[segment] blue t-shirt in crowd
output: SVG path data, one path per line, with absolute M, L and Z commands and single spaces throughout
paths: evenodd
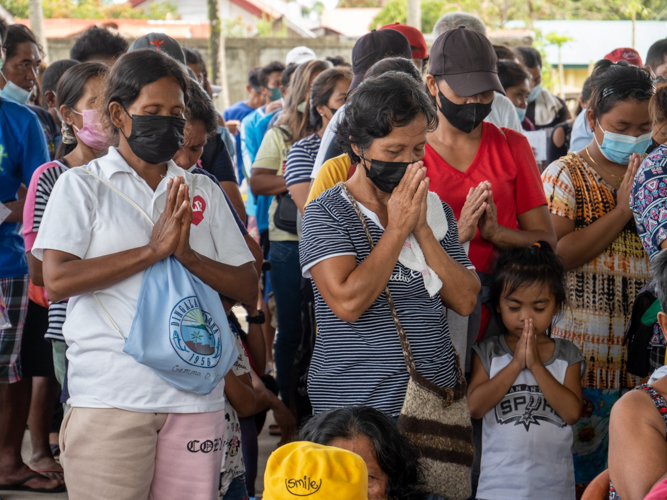
M 50 160 L 45 136 L 40 122 L 35 114 L 25 106 L 3 98 L 0 102 L 0 202 L 6 203 L 18 200 L 17 194 L 21 184 L 28 186 L 35 169 Z M 5 223 L 0 224 L 0 278 L 18 277 L 28 273 L 23 237 L 18 233 L 19 223 Z
M 234 120 L 242 121 L 247 116 L 255 110 L 255 108 L 250 107 L 243 101 L 239 101 L 225 110 L 223 114 L 225 121 Z M 237 167 L 239 176 L 239 182 L 243 179 L 244 175 L 243 170 L 244 165 L 243 163 L 242 142 L 240 130 L 239 130 L 235 138 L 236 144 Z
M 251 113 L 242 120 L 242 128 L 241 133 L 245 175 L 249 177 L 257 153 L 268 128 L 268 126 L 273 114 L 266 114 L 264 107 L 261 107 Z M 254 195 L 249 188 L 246 203 L 246 214 L 257 217 L 257 224 L 260 234 L 268 230 L 268 214 L 269 208 L 274 196 Z
M 581 113 L 575 118 L 572 129 L 570 146 L 569 150 L 575 152 L 581 151 L 583 149 L 593 140 L 593 133 L 590 129 L 587 118 L 587 110 L 583 109 Z

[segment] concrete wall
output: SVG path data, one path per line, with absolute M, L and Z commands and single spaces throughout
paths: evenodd
M 351 58 L 351 53 L 355 40 L 347 38 L 334 36 L 329 36 L 314 39 L 294 38 L 231 38 L 226 40 L 227 75 L 230 104 L 244 99 L 246 95 L 247 75 L 252 68 L 266 64 L 274 60 L 284 61 L 287 53 L 293 48 L 300 45 L 307 45 L 313 49 L 319 57 L 341 55 L 349 62 Z M 49 39 L 48 44 L 50 60 L 54 61 L 69 58 L 69 50 L 74 41 L 73 37 L 66 39 Z M 208 40 L 204 39 L 181 39 L 180 43 L 200 50 L 209 65 Z

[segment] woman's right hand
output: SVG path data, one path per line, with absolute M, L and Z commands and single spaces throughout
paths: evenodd
M 419 161 L 408 166 L 407 170 L 398 186 L 393 191 L 387 205 L 388 217 L 388 225 L 387 229 L 391 228 L 404 232 L 406 237 L 413 232 L 419 221 L 423 200 L 427 193 L 428 186 L 425 181 L 426 169 L 423 165 L 423 162 Z
M 168 179 L 165 207 L 153 229 L 150 241 L 148 247 L 152 249 L 160 260 L 172 255 L 178 246 L 180 239 L 182 221 L 189 207 L 187 196 L 188 187 L 184 185 L 182 176 Z
M 632 211 L 629 204 L 629 200 L 631 192 L 632 185 L 637 172 L 641 164 L 641 156 L 635 152 L 630 158 L 627 170 L 619 187 L 616 194 L 616 205 L 615 209 L 621 211 L 626 216 L 628 221 L 632 218 Z
M 462 244 L 472 240 L 475 236 L 478 224 L 481 217 L 485 212 L 487 205 L 486 200 L 489 194 L 489 192 L 486 186 L 486 182 L 482 182 L 476 187 L 470 189 L 463 207 L 458 221 L 459 237 L 459 242 Z

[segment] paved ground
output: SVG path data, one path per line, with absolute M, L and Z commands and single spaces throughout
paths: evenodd
M 256 483 L 256 493 L 260 499 L 263 489 L 263 476 L 267 460 L 272 451 L 276 449 L 279 438 L 268 435 L 268 425 L 265 425 L 262 433 L 259 437 L 259 465 L 258 475 Z M 0 500 L 66 500 L 68 497 L 66 493 L 56 494 L 43 494 L 24 492 L 5 492 L 0 489 Z M 31 448 L 27 431 L 24 440 L 22 453 L 25 458 L 29 457 Z M 266 421 L 272 423 L 273 419 L 270 414 Z

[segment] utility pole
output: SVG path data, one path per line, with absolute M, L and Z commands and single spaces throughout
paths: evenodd
M 43 59 L 48 65 L 48 49 L 46 37 L 44 31 L 44 17 L 42 4 L 42 0 L 29 0 L 29 17 L 32 30 L 38 41 L 43 46 L 44 55 Z
M 222 89 L 218 98 L 218 102 L 222 109 L 228 108 L 230 104 L 229 99 L 229 90 L 226 65 L 226 47 L 225 38 L 227 34 L 226 29 L 222 29 L 222 25 L 219 30 L 218 57 L 219 83 L 221 85 Z M 218 4 L 218 14 L 220 13 L 223 0 L 217 0 Z
M 408 0 L 407 11 L 407 24 L 421 30 L 421 0 Z

